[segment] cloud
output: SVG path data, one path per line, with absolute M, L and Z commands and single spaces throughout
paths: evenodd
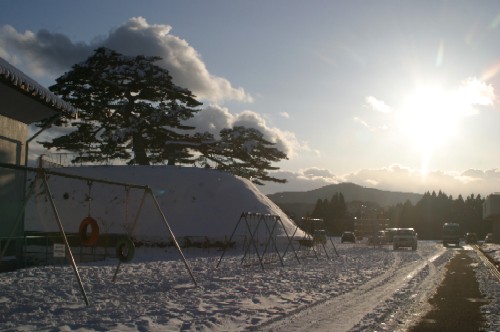
M 390 128 L 389 127 L 389 126 L 385 124 L 381 124 L 377 126 L 372 125 L 367 121 L 362 119 L 358 117 L 355 117 L 353 118 L 354 122 L 361 124 L 364 127 L 373 132 L 378 131 L 384 131 Z
M 493 105 L 494 100 L 496 99 L 493 86 L 482 81 L 476 78 L 468 78 L 463 80 L 457 91 L 457 98 L 459 98 L 461 102 L 471 106 L 476 105 L 485 106 L 489 106 Z
M 279 112 L 279 115 L 284 118 L 289 119 L 290 117 L 289 113 L 285 112 Z
M 201 133 L 206 132 L 213 133 L 217 138 L 220 131 L 225 128 L 231 128 L 234 121 L 234 115 L 230 113 L 228 108 L 215 105 L 211 105 L 206 107 L 201 111 L 196 113 L 194 117 L 186 122 L 186 124 L 196 127 L 196 131 Z
M 67 36 L 57 33 L 51 33 L 46 30 L 40 30 L 36 33 L 29 31 L 22 33 L 18 33 L 12 26 L 6 25 L 0 28 L 0 55 L 15 65 L 23 64 L 33 72 L 37 77 L 47 76 L 54 78 L 70 68 L 74 64 L 82 61 L 91 54 L 95 46 L 82 43 L 73 43 Z
M 383 101 L 379 100 L 372 96 L 369 96 L 365 98 L 365 102 L 366 102 L 368 106 L 370 106 L 373 110 L 378 111 L 384 113 L 388 113 L 392 112 L 392 109 Z
M 312 190 L 331 184 L 342 182 L 340 179 L 328 170 L 314 167 L 308 168 L 297 171 L 289 171 L 279 170 L 271 173 L 272 176 L 278 178 L 287 180 L 287 184 L 271 183 L 273 182 L 267 183 L 259 189 L 265 193 L 270 194 L 278 192 L 291 191 L 307 191 Z
M 284 131 L 278 128 L 269 126 L 264 118 L 259 114 L 249 109 L 237 114 L 232 114 L 228 108 L 217 105 L 211 105 L 206 107 L 195 115 L 195 117 L 187 121 L 186 124 L 195 126 L 197 132 L 204 132 L 208 131 L 217 137 L 221 129 L 228 128 L 232 128 L 236 126 L 242 126 L 259 130 L 263 134 L 265 139 L 275 144 L 275 147 L 286 154 L 289 159 L 294 157 L 301 150 L 307 149 L 307 145 L 299 142 L 294 133 L 288 131 Z
M 298 178 L 302 179 L 311 180 L 320 180 L 326 183 L 338 183 L 338 178 L 332 173 L 329 170 L 315 167 L 304 169 L 303 169 L 299 171 L 298 176 Z
M 62 34 L 41 30 L 36 33 L 29 31 L 22 33 L 17 32 L 12 26 L 6 25 L 0 29 L 0 55 L 17 65 L 23 64 L 39 77 L 46 76 L 54 78 L 69 70 L 73 64 L 83 61 L 92 54 L 94 49 L 103 46 L 113 49 L 120 53 L 128 55 L 137 55 L 138 50 L 144 55 L 163 57 L 157 64 L 169 70 L 176 84 L 189 89 L 199 98 L 211 101 L 233 100 L 247 102 L 251 102 L 252 98 L 244 89 L 234 87 L 227 79 L 210 74 L 197 51 L 185 40 L 170 33 L 172 27 L 164 24 L 149 24 L 143 17 L 135 17 L 130 19 L 123 24 L 111 30 L 107 36 L 96 39 L 89 43 L 75 43 L 66 36 Z
M 296 172 L 286 171 L 273 172 L 273 176 L 287 179 L 288 183 L 284 184 L 266 184 L 261 190 L 268 194 L 289 191 L 310 191 L 331 184 L 345 182 L 351 182 L 359 185 L 382 190 L 420 193 L 441 191 L 456 198 L 461 194 L 464 198 L 472 194 L 479 194 L 483 197 L 497 191 L 500 186 L 500 169 L 482 170 L 470 169 L 459 172 L 445 172 L 436 170 L 428 172 L 425 176 L 419 171 L 396 164 L 376 169 L 364 169 L 354 172 L 341 175 L 335 175 L 328 170 L 324 169 L 311 168 L 302 170 Z

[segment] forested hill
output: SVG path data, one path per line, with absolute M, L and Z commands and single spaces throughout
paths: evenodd
M 345 202 L 351 202 L 356 201 L 377 203 L 380 207 L 393 206 L 399 203 L 404 203 L 408 200 L 414 205 L 422 198 L 422 194 L 399 192 L 385 191 L 371 188 L 367 188 L 353 183 L 341 183 L 339 184 L 328 185 L 318 189 L 302 192 L 283 192 L 267 195 L 271 200 L 283 209 L 294 213 L 298 215 L 303 215 L 307 211 L 311 212 L 318 199 L 324 200 L 325 199 L 329 200 L 337 193 L 341 193 L 344 197 Z

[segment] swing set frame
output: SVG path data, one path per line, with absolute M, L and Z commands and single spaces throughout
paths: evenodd
M 131 237 L 139 219 L 146 197 L 150 196 L 166 227 L 170 236 L 174 243 L 195 286 L 198 287 L 197 282 L 177 240 L 151 188 L 146 185 L 140 185 L 94 178 L 70 174 L 41 168 L 37 168 L 0 163 L 0 168 L 29 172 L 34 172 L 35 176 L 34 180 L 29 187 L 24 197 L 22 206 L 17 215 L 15 222 L 9 235 L 9 238 L 0 253 L 0 265 L 10 242 L 10 240 L 21 223 L 28 202 L 35 193 L 36 183 L 42 180 L 43 190 L 49 201 L 60 233 L 63 239 L 66 250 L 69 256 L 69 261 L 72 267 L 86 305 L 90 305 L 81 277 L 72 252 L 58 211 L 47 179 L 49 175 L 58 176 L 83 181 L 101 183 L 111 185 L 122 186 L 128 189 L 132 188 L 137 189 L 144 190 L 140 205 L 131 228 L 130 228 L 128 236 Z M 112 281 L 115 281 L 122 262 L 119 259 Z

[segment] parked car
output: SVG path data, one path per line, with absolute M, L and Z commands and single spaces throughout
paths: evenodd
M 493 240 L 493 233 L 488 233 L 485 238 L 484 243 L 491 243 L 495 242 Z
M 393 249 L 396 250 L 400 248 L 401 247 L 411 247 L 413 251 L 417 249 L 417 234 L 413 228 L 399 228 L 393 238 Z
M 341 243 L 349 242 L 350 243 L 355 243 L 356 241 L 356 237 L 354 233 L 349 231 L 345 231 L 347 232 L 343 232 L 341 236 Z
M 476 244 L 478 239 L 476 233 L 472 233 L 474 232 L 470 233 L 466 233 L 465 240 L 467 244 Z

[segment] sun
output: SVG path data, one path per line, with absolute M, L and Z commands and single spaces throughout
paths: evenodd
M 462 116 L 460 111 L 458 111 L 460 107 L 459 102 L 452 92 L 446 91 L 440 87 L 430 85 L 419 88 L 413 93 L 407 97 L 402 107 L 398 113 L 399 126 L 403 134 L 415 147 L 420 152 L 422 159 L 422 173 L 426 174 L 431 156 L 437 149 L 445 144 L 457 133 L 459 121 Z

